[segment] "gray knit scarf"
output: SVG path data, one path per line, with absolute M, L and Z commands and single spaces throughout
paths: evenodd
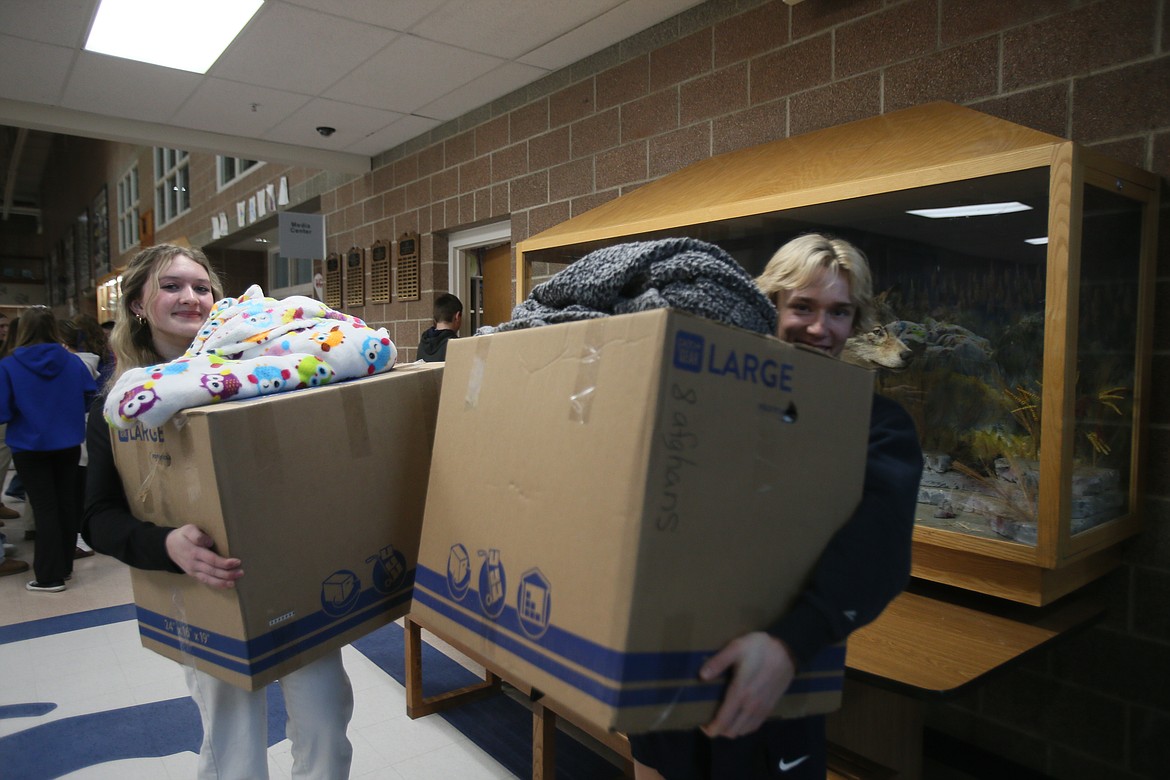
M 478 329 L 477 335 L 663 308 L 676 309 L 762 334 L 775 334 L 778 314 L 770 300 L 757 288 L 752 278 L 729 254 L 717 246 L 690 238 L 670 238 L 660 240 L 619 244 L 591 252 L 533 288 L 527 299 L 514 307 L 510 321 Z

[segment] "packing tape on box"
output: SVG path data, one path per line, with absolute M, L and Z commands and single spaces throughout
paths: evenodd
M 190 652 L 193 645 L 191 638 L 192 633 L 191 624 L 187 616 L 182 590 L 177 584 L 183 580 L 178 579 L 175 586 L 171 587 L 170 594 L 173 607 L 174 621 L 176 625 L 173 634 L 177 640 L 177 648 L 181 656 L 180 663 L 193 670 L 198 670 L 196 654 Z M 184 573 L 175 576 L 182 578 L 192 576 Z M 195 681 L 199 682 L 201 678 L 195 677 Z M 208 587 L 201 584 L 200 587 Z
M 780 406 L 761 403 L 759 407 L 760 413 L 760 424 L 755 427 L 752 434 L 754 441 L 744 443 L 746 452 L 751 452 L 752 483 L 756 494 L 770 500 L 782 482 L 780 476 L 783 471 L 783 459 L 790 440 L 786 435 L 785 425 L 790 423 Z
M 156 511 L 154 504 L 154 496 L 150 488 L 157 471 L 163 464 L 162 458 L 153 458 L 150 467 L 139 486 L 137 499 L 143 506 L 144 513 L 151 514 Z
M 680 611 L 662 617 L 659 647 L 666 648 L 688 647 L 693 644 L 697 616 L 694 612 Z M 682 685 L 675 687 L 675 693 L 672 700 L 657 703 L 660 708 L 657 720 L 647 731 L 659 730 L 672 714 L 675 707 L 681 703 L 685 703 L 683 697 L 686 688 Z M 697 669 L 694 675 L 697 679 Z
M 473 356 L 465 397 L 465 407 L 469 409 L 477 408 L 479 396 L 483 384 L 486 367 L 486 363 L 492 339 L 486 338 L 475 338 L 476 350 Z
M 340 386 L 342 407 L 345 421 L 350 456 L 355 459 L 363 459 L 369 457 L 371 450 L 369 431 L 365 406 L 365 397 L 359 385 L 344 385 Z
M 280 456 L 280 441 L 278 428 L 276 423 L 272 405 L 261 403 L 256 405 L 250 411 L 249 415 L 243 418 L 243 422 L 250 427 L 251 431 L 249 438 L 252 450 L 251 454 L 254 461 L 259 463 L 276 462 Z
M 590 320 L 585 329 L 584 336 L 572 393 L 569 397 L 569 416 L 571 421 L 584 424 L 588 422 L 596 391 L 601 359 L 601 350 L 604 343 L 605 324 L 603 319 Z
M 157 510 L 154 504 L 154 494 L 150 488 L 159 469 L 170 464 L 170 457 L 164 454 L 150 454 L 150 466 L 143 477 L 138 487 L 136 499 L 142 504 L 145 513 L 150 514 Z M 112 426 L 109 430 L 111 450 L 118 446 L 118 437 L 120 432 Z M 145 429 L 140 425 L 133 431 L 141 431 Z M 157 429 L 160 433 L 162 428 Z
M 355 458 L 364 458 L 369 456 L 371 449 L 365 405 L 365 397 L 359 384 L 339 384 L 341 407 L 350 455 Z M 261 462 L 278 459 L 280 455 L 281 434 L 276 418 L 276 405 L 257 403 L 245 419 L 251 430 L 252 457 Z

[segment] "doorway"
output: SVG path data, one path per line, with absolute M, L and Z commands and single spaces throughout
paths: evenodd
M 473 335 L 483 325 L 497 325 L 510 318 L 513 304 L 512 294 L 513 286 L 512 249 L 510 239 L 510 221 L 452 233 L 448 238 L 449 287 L 464 303 L 464 317 L 459 336 Z

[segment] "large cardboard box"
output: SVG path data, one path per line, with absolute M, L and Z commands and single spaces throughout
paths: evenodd
M 452 341 L 448 351 L 412 613 L 425 625 L 458 642 L 599 728 L 626 731 L 690 727 L 710 721 L 726 685 L 698 681 L 700 663 L 734 637 L 764 627 L 788 609 L 829 538 L 851 514 L 861 495 L 872 393 L 872 374 L 814 352 L 693 316 L 663 310 Z M 827 650 L 801 673 L 775 712 L 786 717 L 830 711 L 839 706 L 845 652 L 843 644 Z
M 193 522 L 211 535 L 220 554 L 241 558 L 245 572 L 234 590 L 214 590 L 185 575 L 132 569 L 132 582 L 143 646 L 246 689 L 257 688 L 405 614 L 409 606 L 425 499 L 442 373 L 442 365 L 400 367 L 384 374 L 323 387 L 186 410 L 160 428 L 114 431 L 113 450 L 132 511 L 140 518 L 171 527 Z

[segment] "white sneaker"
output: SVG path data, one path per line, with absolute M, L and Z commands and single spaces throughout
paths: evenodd
M 61 592 L 66 589 L 64 582 L 42 584 L 34 580 L 26 582 L 26 590 L 34 592 L 41 592 L 52 593 Z

